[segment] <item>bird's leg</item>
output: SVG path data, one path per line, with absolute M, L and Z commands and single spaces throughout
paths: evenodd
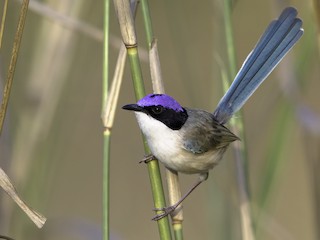
M 167 207 L 161 208 L 156 208 L 153 210 L 158 211 L 163 211 L 162 213 L 158 214 L 152 218 L 152 220 L 157 221 L 172 213 L 196 188 L 203 182 L 208 179 L 208 172 L 206 173 L 201 173 L 197 181 L 184 196 L 182 196 L 178 202 L 173 205 Z
M 154 155 L 153 154 L 149 154 L 145 156 L 144 157 L 141 161 L 138 162 L 141 163 L 147 163 L 151 161 L 156 159 Z

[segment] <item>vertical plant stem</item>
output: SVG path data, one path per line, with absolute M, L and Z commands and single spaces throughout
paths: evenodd
M 109 128 L 105 128 L 103 135 L 103 149 L 104 147 L 103 154 L 103 191 L 102 189 L 103 195 L 103 240 L 109 240 L 109 185 L 110 187 L 109 181 L 110 177 L 109 176 L 110 170 L 109 172 L 110 160 L 110 135 L 111 133 Z M 104 3 L 104 43 L 103 66 L 103 82 L 102 105 L 102 111 L 104 111 L 107 97 L 108 93 L 109 59 L 109 20 L 110 10 L 109 12 L 110 0 L 105 0 Z
M 112 82 L 110 89 L 108 92 L 108 96 L 106 100 L 102 105 L 104 105 L 104 109 L 102 109 L 102 118 L 104 129 L 104 160 L 103 175 L 104 173 L 103 180 L 103 202 L 105 210 L 103 214 L 104 220 L 104 234 L 105 238 L 108 238 L 110 234 L 109 225 L 109 212 L 110 206 L 109 202 L 110 172 L 110 151 L 111 131 L 114 121 L 118 99 L 124 71 L 127 53 L 124 45 L 122 45 L 120 49 Z
M 150 13 L 149 9 L 148 2 L 147 0 L 141 0 L 141 5 L 144 22 L 145 29 L 148 46 L 148 49 L 151 49 L 152 41 L 153 43 L 153 38 L 154 38 L 152 25 Z
M 233 132 L 240 137 L 243 141 L 242 142 L 238 141 L 234 143 L 235 149 L 234 147 L 236 165 L 237 179 L 239 193 L 240 207 L 241 224 L 242 230 L 242 239 L 247 240 L 254 240 L 254 237 L 251 212 L 250 205 L 247 176 L 248 176 L 247 169 L 247 156 L 244 139 L 244 126 L 241 120 L 243 118 L 234 118 L 230 120 L 231 127 Z M 226 33 L 227 51 L 228 58 L 229 62 L 229 66 L 230 76 L 234 77 L 236 74 L 236 57 L 232 26 L 231 15 L 231 0 L 225 0 L 224 3 L 224 16 Z M 229 86 L 231 81 L 230 80 L 228 84 Z
M 0 136 L 2 135 L 1 134 L 5 118 L 10 95 L 13 81 L 14 74 L 15 70 L 20 46 L 24 27 L 28 9 L 29 0 L 24 0 L 21 5 L 21 8 L 18 23 L 17 29 L 14 40 L 10 63 L 9 66 L 5 84 L 4 88 L 3 97 L 0 109 Z
M 183 227 L 182 222 L 178 222 L 178 223 L 173 222 L 172 224 L 173 226 L 173 231 L 175 239 L 176 240 L 182 240 L 184 239 L 183 234 Z M 181 210 L 179 213 L 182 212 Z
M 114 0 L 115 9 L 117 14 L 123 41 L 126 47 L 131 69 L 131 73 L 134 86 L 135 94 L 136 98 L 139 99 L 145 95 L 145 91 L 143 81 L 139 58 L 136 38 L 133 17 L 130 8 L 129 2 L 125 0 Z M 151 161 L 147 163 L 149 174 L 154 203 L 156 208 L 160 208 L 165 207 L 165 199 L 164 194 L 158 161 Z M 157 221 L 160 237 L 160 239 L 167 240 L 171 240 L 171 234 L 169 222 L 168 217 L 166 217 L 158 221 Z M 146 154 L 151 154 L 144 138 L 144 142 L 145 150 Z
M 103 147 L 103 198 L 103 238 L 104 240 L 108 240 L 109 238 L 109 184 L 109 178 L 110 180 L 109 176 L 110 170 L 109 172 L 110 160 L 109 162 L 110 156 L 110 136 L 111 134 L 110 129 L 106 128 L 103 133 L 103 142 L 104 140 Z
M 128 48 L 127 51 L 130 65 L 132 77 L 133 82 L 135 91 L 135 96 L 137 100 L 143 98 L 145 95 L 145 91 L 141 69 L 140 62 L 138 54 L 138 50 L 135 46 L 135 48 Z
M 147 41 L 149 52 L 150 68 L 152 81 L 153 85 L 153 89 L 155 93 L 164 93 L 164 85 L 162 79 L 160 64 L 157 47 L 157 42 L 154 38 L 152 26 L 151 16 L 147 0 L 141 0 L 141 4 L 143 17 Z M 181 193 L 178 175 L 177 171 L 166 169 L 166 177 L 168 190 L 169 200 L 169 204 L 172 205 L 179 201 L 181 197 Z M 176 240 L 183 240 L 183 229 L 182 225 L 183 219 L 183 212 L 181 207 L 178 207 L 171 215 L 174 234 Z
M 158 161 L 151 161 L 147 163 L 148 167 L 149 175 L 153 196 L 154 204 L 155 208 L 161 208 L 166 206 L 164 194 L 160 172 L 160 169 Z M 141 99 L 145 94 L 142 76 L 138 54 L 137 48 L 128 48 L 127 51 L 130 64 L 131 68 L 131 72 L 135 91 L 135 95 L 137 99 Z M 167 239 L 171 239 L 171 235 L 169 221 L 167 216 L 158 221 L 158 226 L 159 230 L 160 238 L 164 240 Z M 150 151 L 148 147 L 147 143 L 145 139 L 143 139 L 146 154 L 150 154 Z
M 232 7 L 231 0 L 227 0 L 225 1 L 224 2 L 224 10 L 223 14 L 225 23 L 225 34 L 226 42 L 229 71 L 229 75 L 230 73 L 227 89 L 231 83 L 231 78 L 235 76 L 237 72 L 236 53 L 234 41 L 233 31 L 232 24 L 231 9 Z M 225 91 L 227 90 L 226 88 Z

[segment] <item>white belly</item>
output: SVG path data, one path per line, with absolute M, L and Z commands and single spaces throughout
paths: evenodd
M 136 112 L 136 116 L 140 127 L 142 131 L 145 136 L 151 151 L 153 155 L 167 167 L 176 171 L 186 173 L 199 173 L 206 172 L 215 166 L 220 160 L 225 149 L 209 151 L 205 153 L 201 154 L 195 154 L 184 149 L 182 145 L 182 137 L 179 133 L 179 130 L 173 130 L 169 128 L 164 124 L 143 113 Z

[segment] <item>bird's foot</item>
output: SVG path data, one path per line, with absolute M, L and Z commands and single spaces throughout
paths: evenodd
M 152 210 L 157 211 L 161 211 L 163 212 L 156 215 L 152 218 L 153 221 L 157 221 L 167 216 L 168 215 L 173 213 L 177 207 L 176 205 L 174 205 L 170 206 L 161 208 L 156 208 Z
M 156 159 L 154 155 L 152 154 L 151 154 L 144 156 L 144 158 L 140 161 L 138 162 L 141 163 L 147 163 L 151 161 Z

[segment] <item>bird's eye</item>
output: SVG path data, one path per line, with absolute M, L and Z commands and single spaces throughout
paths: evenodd
M 155 114 L 159 114 L 163 112 L 163 107 L 161 106 L 156 106 L 152 107 L 152 112 Z

